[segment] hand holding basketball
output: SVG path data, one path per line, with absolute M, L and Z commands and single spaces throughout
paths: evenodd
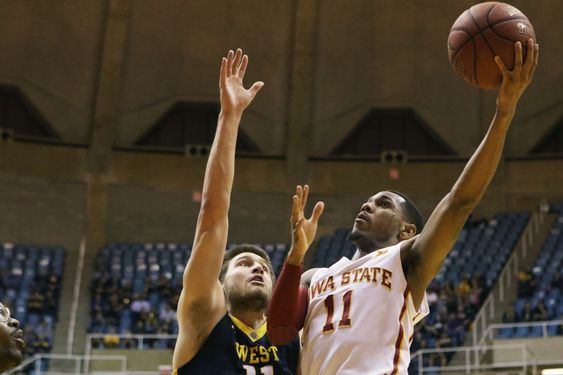
M 495 56 L 495 61 L 498 66 L 503 78 L 497 94 L 497 107 L 502 110 L 509 110 L 513 109 L 521 96 L 531 81 L 537 65 L 539 56 L 539 45 L 529 38 L 527 45 L 527 52 L 526 60 L 523 64 L 522 49 L 522 45 L 519 41 L 515 45 L 515 61 L 514 68 L 511 72 L 499 56 Z

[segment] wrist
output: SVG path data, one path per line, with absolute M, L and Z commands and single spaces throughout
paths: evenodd
M 240 119 L 242 115 L 243 110 L 238 110 L 221 108 L 221 110 L 219 116 L 221 118 L 227 118 Z
M 301 266 L 303 263 L 304 258 L 304 254 L 300 254 L 300 253 L 295 251 L 291 248 L 286 259 L 286 263 L 296 266 Z

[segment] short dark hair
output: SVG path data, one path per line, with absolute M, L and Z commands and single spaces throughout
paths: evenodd
M 393 190 L 389 190 L 389 191 L 402 197 L 405 201 L 402 205 L 405 218 L 409 223 L 415 225 L 417 235 L 421 232 L 424 227 L 424 220 L 420 212 L 413 202 L 404 194 Z
M 229 265 L 230 261 L 238 255 L 247 252 L 255 254 L 259 256 L 265 260 L 270 272 L 272 278 L 272 282 L 276 281 L 275 280 L 275 275 L 271 261 L 266 251 L 257 246 L 249 244 L 241 244 L 233 247 L 226 251 L 224 256 L 219 278 L 222 283 L 225 275 Z

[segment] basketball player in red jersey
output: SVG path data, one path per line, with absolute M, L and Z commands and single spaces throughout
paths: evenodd
M 20 324 L 18 320 L 12 318 L 10 311 L 4 304 L 0 303 L 0 373 L 8 370 L 20 364 L 23 358 L 23 351 L 25 347 L 25 344 L 23 340 L 23 331 L 19 327 Z
M 301 276 L 301 267 L 304 256 L 315 235 L 316 224 L 303 218 L 303 209 L 309 189 L 298 188 L 294 198 L 292 223 L 293 229 L 293 245 L 275 288 L 268 314 L 268 335 L 273 343 L 283 343 L 303 327 L 300 367 L 302 374 L 406 374 L 410 358 L 409 349 L 415 324 L 428 312 L 425 290 L 439 270 L 446 256 L 455 243 L 469 215 L 479 202 L 496 171 L 508 130 L 520 98 L 531 81 L 538 62 L 539 46 L 529 39 L 526 61 L 523 62 L 521 43 L 515 43 L 515 68 L 510 72 L 499 57 L 495 58 L 503 77 L 497 95 L 495 115 L 486 135 L 451 190 L 436 207 L 425 226 L 417 209 L 405 195 L 391 191 L 380 192 L 369 198 L 362 206 L 353 226 L 350 237 L 358 249 L 352 260 L 343 258 L 329 268 L 309 270 Z
M 249 58 L 239 49 L 235 52 L 231 51 L 222 61 L 219 80 L 221 109 L 216 132 L 205 173 L 201 204 L 192 252 L 183 275 L 183 288 L 178 305 L 177 317 L 179 325 L 179 333 L 173 356 L 174 373 L 178 375 L 189 374 L 221 375 L 228 374 L 251 375 L 290 375 L 296 372 L 300 346 L 297 334 L 289 345 L 273 346 L 266 336 L 266 308 L 271 297 L 274 274 L 267 253 L 258 247 L 250 245 L 241 245 L 225 253 L 228 233 L 228 213 L 234 173 L 236 139 L 242 114 L 264 84 L 256 81 L 249 90 L 244 88 L 243 81 Z

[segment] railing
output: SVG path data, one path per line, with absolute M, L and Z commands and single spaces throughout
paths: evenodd
M 497 324 L 493 324 L 488 327 L 485 334 L 485 339 L 489 341 L 496 338 L 495 332 L 501 329 L 515 328 L 522 327 L 542 327 L 542 336 L 538 336 L 544 338 L 549 336 L 547 326 L 556 326 L 563 325 L 563 320 L 558 320 L 556 321 L 549 321 L 533 322 L 519 323 Z M 524 338 L 532 338 L 530 337 L 521 337 Z
M 73 293 L 73 299 L 70 312 L 70 320 L 68 328 L 67 341 L 67 354 L 72 354 L 72 350 L 74 345 L 74 341 L 76 322 L 77 318 L 78 306 L 80 294 L 80 289 L 84 264 L 85 252 L 86 243 L 84 238 L 80 242 L 78 261 L 76 271 L 75 281 Z
M 510 256 L 499 276 L 497 282 L 498 287 L 499 301 L 503 302 L 505 298 L 505 289 L 513 288 L 520 263 L 527 255 L 529 247 L 532 245 L 535 234 L 538 232 L 541 225 L 545 219 L 546 213 L 537 209 L 533 213 L 528 224 L 521 237 L 520 245 Z M 495 318 L 495 307 L 496 303 L 494 289 L 483 304 L 472 325 L 473 335 L 473 346 L 484 345 L 486 341 L 486 334 L 489 324 Z
M 103 340 L 106 336 L 113 336 L 118 337 L 120 342 L 123 340 L 133 340 L 135 346 L 129 349 L 141 349 L 139 350 L 147 349 L 147 345 L 145 345 L 147 341 L 158 340 L 167 340 L 174 341 L 177 339 L 177 335 L 167 334 L 122 334 L 106 333 L 104 334 L 88 334 L 86 339 L 85 352 L 86 355 L 90 354 L 94 347 L 92 343 L 93 339 L 99 339 Z M 120 347 L 116 347 L 117 350 Z
M 532 370 L 532 374 L 537 374 L 537 362 L 533 353 L 523 344 L 507 344 L 505 345 L 479 346 L 435 349 L 423 349 L 416 352 L 411 358 L 411 366 L 416 363 L 418 374 L 442 372 L 457 372 L 467 374 L 471 374 L 476 371 L 510 369 L 522 369 L 522 374 L 527 374 L 529 370 Z M 440 366 L 425 366 L 425 356 L 429 356 L 437 354 L 455 353 L 458 352 L 463 352 L 465 356 L 465 360 L 463 365 L 457 365 L 438 367 Z M 480 358 L 489 351 L 511 351 L 520 353 L 520 359 L 513 361 L 508 361 L 496 362 L 492 360 L 488 363 L 481 363 Z
M 51 362 L 56 361 L 74 361 L 74 366 L 72 366 L 72 372 L 67 372 L 61 371 L 57 373 L 77 374 L 88 373 L 87 366 L 90 361 L 118 361 L 117 371 L 111 372 L 112 373 L 127 374 L 127 360 L 125 356 L 96 355 L 96 356 L 83 355 L 49 354 L 37 354 L 25 360 L 18 366 L 1 374 L 6 375 L 10 375 L 17 374 L 21 371 L 33 370 L 35 375 L 39 375 L 47 372 L 42 369 L 42 364 L 44 360 Z

